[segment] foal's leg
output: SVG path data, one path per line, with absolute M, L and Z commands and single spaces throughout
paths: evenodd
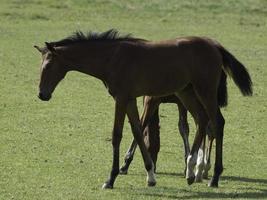
M 177 94 L 180 99 L 183 103 L 185 107 L 189 110 L 193 117 L 197 126 L 197 131 L 195 136 L 193 145 L 189 155 L 187 159 L 187 163 L 186 178 L 189 185 L 193 183 L 195 179 L 194 168 L 196 164 L 197 158 L 198 150 L 205 135 L 205 130 L 208 121 L 207 116 L 204 109 L 202 105 L 198 99 L 192 87 L 193 86 L 188 86 L 182 91 L 178 93 Z
M 105 182 L 102 188 L 105 189 L 110 188 L 108 189 L 112 189 L 116 178 L 119 173 L 119 150 L 120 144 L 122 137 L 122 133 L 125 116 L 126 112 L 127 102 L 123 101 L 116 100 L 115 107 L 115 117 L 113 130 L 112 135 L 113 155 L 113 161 L 112 168 L 109 179 Z
M 183 104 L 180 101 L 177 96 L 177 102 L 176 102 L 178 107 L 179 113 L 179 120 L 178 124 L 179 132 L 183 140 L 184 146 L 184 152 L 185 166 L 184 175 L 186 175 L 187 163 L 187 158 L 190 152 L 189 138 L 189 127 L 187 119 L 187 111 Z
M 210 90 L 207 90 L 208 87 L 204 87 L 201 89 L 200 87 L 196 92 L 201 102 L 204 106 L 210 120 L 211 127 L 212 131 L 214 131 L 216 142 L 215 165 L 214 170 L 214 174 L 209 184 L 210 187 L 218 187 L 218 184 L 219 178 L 223 170 L 222 156 L 223 142 L 223 134 L 224 124 L 225 122 L 223 117 L 220 111 L 220 109 L 217 102 L 217 91 L 210 88 Z M 205 88 L 207 89 L 202 89 Z
M 134 137 L 141 151 L 142 156 L 144 161 L 145 167 L 147 171 L 147 180 L 148 186 L 154 186 L 156 183 L 156 181 L 154 173 L 154 165 L 152 160 L 147 150 L 143 139 L 143 135 L 142 130 L 141 123 L 139 119 L 138 110 L 137 108 L 136 99 L 130 101 L 127 107 L 127 115 L 129 119 Z
M 148 123 L 144 130 L 145 140 L 146 145 L 151 156 L 152 160 L 154 164 L 155 170 L 156 172 L 156 169 L 157 157 L 160 150 L 160 136 L 159 117 L 159 109 L 157 105 L 157 109 L 154 112 L 154 113 L 150 118 Z
M 198 155 L 196 167 L 195 178 L 195 182 L 202 182 L 202 175 L 204 167 L 204 163 L 205 151 L 205 138 L 206 140 L 205 136 L 202 141 L 201 147 L 200 147 L 198 151 Z
M 146 144 L 148 151 L 150 154 L 155 167 L 156 167 L 157 155 L 159 151 L 159 145 L 160 147 L 159 140 L 159 118 L 158 111 L 159 103 L 159 99 L 155 97 L 145 96 L 144 101 L 144 110 L 142 114 L 141 120 L 142 124 L 142 131 L 145 136 L 146 134 Z M 134 138 L 131 144 L 131 145 L 126 154 L 125 157 L 123 166 L 119 169 L 121 174 L 126 174 L 128 173 L 128 169 L 133 159 L 137 144 Z
M 222 155 L 223 153 L 223 134 L 225 121 L 221 113 L 219 107 L 217 111 L 216 122 L 216 128 L 215 126 L 216 134 L 216 145 L 215 162 L 214 173 L 212 178 L 209 184 L 210 187 L 218 187 L 219 178 L 221 174 L 223 171 Z
M 159 110 L 160 98 L 156 97 L 145 96 L 144 101 L 144 108 L 141 119 L 142 123 L 143 131 L 145 138 L 144 138 L 147 149 L 151 156 L 155 169 L 156 167 L 157 155 L 159 151 L 160 146 L 159 129 Z
M 207 133 L 208 137 L 208 146 L 207 146 L 205 155 L 204 160 L 203 178 L 204 179 L 208 179 L 208 171 L 210 170 L 211 166 L 210 158 L 211 156 L 212 145 L 214 138 L 211 134 L 210 136 L 209 133 Z
M 134 155 L 137 145 L 136 140 L 135 142 L 134 138 L 128 150 L 127 151 L 127 152 L 124 159 L 124 163 L 120 169 L 120 174 L 125 175 L 128 173 L 128 169 L 133 159 Z

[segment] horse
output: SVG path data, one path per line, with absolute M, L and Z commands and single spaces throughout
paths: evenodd
M 142 114 L 141 121 L 144 121 L 145 118 L 147 122 L 143 125 L 147 127 L 144 128 L 144 135 L 145 143 L 153 161 L 156 172 L 156 164 L 158 155 L 160 148 L 159 106 L 162 103 L 173 103 L 177 105 L 178 109 L 179 116 L 178 125 L 179 132 L 182 138 L 184 146 L 184 155 L 185 165 L 184 176 L 186 173 L 186 168 L 187 158 L 189 154 L 190 150 L 189 139 L 188 141 L 189 133 L 189 127 L 187 119 L 187 110 L 177 96 L 173 95 L 168 95 L 170 96 L 156 97 L 144 96 L 143 101 L 144 110 Z M 210 154 L 214 138 L 210 131 L 210 127 L 207 127 L 208 145 L 205 151 L 205 140 L 202 141 L 202 145 L 199 151 L 198 161 L 196 166 L 195 179 L 196 182 L 201 182 L 203 178 L 208 180 L 208 172 L 211 166 L 210 161 Z M 218 93 L 218 103 L 220 107 L 226 107 L 228 103 L 228 100 L 226 76 L 224 72 L 222 72 L 221 78 L 218 90 L 221 93 Z M 124 175 L 128 173 L 128 169 L 133 159 L 134 155 L 137 145 L 134 139 L 125 156 L 123 165 L 120 169 L 120 174 Z M 148 112 L 150 114 L 148 117 Z
M 147 186 L 156 186 L 156 181 L 153 162 L 146 148 L 142 134 L 142 125 L 140 121 L 137 107 L 136 98 L 142 96 L 164 96 L 175 94 L 180 100 L 193 117 L 197 125 L 197 131 L 187 162 L 186 177 L 188 184 L 192 184 L 195 178 L 194 171 L 198 150 L 204 137 L 206 126 L 209 122 L 216 138 L 216 151 L 214 173 L 209 186 L 218 187 L 219 178 L 223 170 L 222 153 L 224 120 L 217 101 L 217 91 L 223 69 L 231 77 L 244 95 L 252 95 L 252 82 L 249 74 L 244 66 L 228 51 L 217 41 L 202 37 L 185 37 L 155 42 L 137 38 L 127 35 L 121 36 L 118 31 L 113 29 L 100 33 L 90 32 L 86 34 L 79 31 L 64 39 L 54 42 L 45 42 L 44 48 L 34 47 L 42 53 L 42 60 L 40 76 L 38 98 L 43 101 L 49 101 L 56 87 L 69 71 L 78 71 L 96 77 L 102 81 L 115 101 L 115 114 L 112 135 L 113 156 L 112 167 L 109 178 L 103 185 L 103 189 L 113 188 L 115 180 L 119 173 L 119 158 L 120 144 L 126 114 L 129 120 L 134 138 L 140 148 L 147 174 Z
M 173 95 L 158 97 L 144 96 L 143 101 L 144 110 L 142 114 L 141 121 L 143 121 L 143 119 L 148 118 L 145 128 L 143 134 L 145 143 L 149 153 L 152 159 L 154 164 L 154 169 L 156 173 L 156 166 L 158 154 L 160 150 L 160 136 L 159 115 L 159 105 L 162 103 L 175 103 L 178 108 L 179 117 L 178 124 L 179 132 L 183 140 L 184 146 L 184 152 L 185 166 L 186 166 L 186 162 L 190 151 L 190 147 L 188 138 L 189 136 L 189 127 L 187 119 L 187 111 L 180 101 L 177 96 Z M 124 162 L 123 166 L 120 169 L 120 174 L 124 175 L 128 173 L 128 169 L 133 159 L 137 144 L 134 139 L 130 146 L 125 155 Z M 149 118 L 146 111 L 153 106 L 154 114 L 153 112 Z M 186 167 L 184 172 L 186 171 Z

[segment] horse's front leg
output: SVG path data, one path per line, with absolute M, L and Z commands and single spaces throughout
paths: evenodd
M 112 135 L 113 155 L 113 161 L 112 168 L 109 179 L 105 182 L 102 188 L 105 189 L 112 189 L 116 178 L 119 173 L 119 158 L 120 148 L 119 150 L 121 140 L 122 138 L 122 133 L 124 122 L 125 117 L 126 113 L 127 102 L 118 100 L 116 100 L 115 107 L 115 117 L 113 130 Z
M 152 160 L 148 152 L 143 139 L 143 136 L 141 124 L 139 118 L 138 110 L 137 108 L 136 99 L 132 99 L 128 104 L 127 109 L 127 115 L 129 119 L 134 138 L 138 145 L 141 151 L 142 156 L 144 161 L 145 167 L 147 171 L 147 180 L 148 186 L 152 186 L 156 185 L 156 181 L 154 171 L 154 165 Z
M 159 129 L 159 116 L 158 111 L 159 103 L 159 98 L 152 97 L 148 96 L 144 96 L 144 110 L 141 117 L 142 129 L 141 128 L 144 137 L 145 135 L 145 143 L 149 153 L 150 153 L 155 169 L 156 167 L 157 155 L 159 151 L 160 146 Z M 137 146 L 137 143 L 134 138 L 126 154 L 124 159 L 124 163 L 120 169 L 120 174 L 126 174 L 128 173 L 128 169 L 133 159 L 135 151 Z

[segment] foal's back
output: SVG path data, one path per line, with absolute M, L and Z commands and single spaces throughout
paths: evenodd
M 131 86 L 134 96 L 148 95 L 152 96 L 172 94 L 182 89 L 191 83 L 203 81 L 210 74 L 214 74 L 214 81 L 220 76 L 222 61 L 221 56 L 213 41 L 207 38 L 193 37 L 184 37 L 176 39 L 156 42 L 146 41 L 140 41 L 133 43 L 128 43 L 122 44 L 120 54 L 121 57 L 120 62 L 121 66 L 118 65 L 121 83 L 123 85 Z

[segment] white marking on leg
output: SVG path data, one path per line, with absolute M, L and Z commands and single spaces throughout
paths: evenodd
M 195 180 L 197 182 L 201 182 L 202 180 L 202 175 L 204 167 L 204 152 L 203 148 L 200 148 L 198 152 L 198 154 L 196 168 L 195 177 L 196 175 Z
M 187 179 L 191 177 L 192 177 L 196 176 L 194 174 L 194 168 L 196 164 L 197 156 L 197 152 L 196 152 L 192 155 L 190 154 L 187 159 L 187 164 L 186 177 Z
M 152 162 L 152 168 L 148 171 L 147 172 L 147 182 L 149 186 L 152 186 L 156 184 L 156 180 L 154 170 L 154 165 Z

